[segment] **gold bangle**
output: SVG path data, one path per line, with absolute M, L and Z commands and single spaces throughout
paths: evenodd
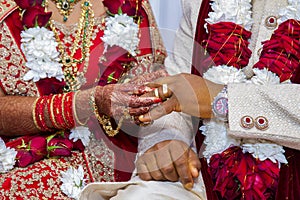
M 122 116 L 119 121 L 117 128 L 114 130 L 111 124 L 110 117 L 106 115 L 100 116 L 97 105 L 96 106 L 95 99 L 95 89 L 91 92 L 90 99 L 90 104 L 93 111 L 99 123 L 102 125 L 103 129 L 109 137 L 113 137 L 118 134 L 120 130 L 123 123 L 124 117 L 126 116 Z
M 54 127 L 54 128 L 61 129 L 61 128 L 56 121 L 54 113 L 54 99 L 56 96 L 57 95 L 53 95 L 50 100 L 48 99 L 50 102 L 49 101 L 50 105 L 49 116 L 51 122 L 52 120 L 52 123 Z
M 85 122 L 81 122 L 78 117 L 76 110 L 76 100 L 77 94 L 81 91 L 76 91 L 74 95 L 72 104 L 73 112 L 76 123 L 77 124 L 79 124 L 81 126 L 86 126 L 87 123 L 89 119 L 89 117 Z
M 39 96 L 38 98 L 37 97 L 33 103 L 32 108 L 32 116 L 35 127 L 39 130 L 42 131 L 42 129 L 38 124 L 36 118 L 36 112 L 35 114 L 36 110 L 36 105 L 38 100 L 39 100 Z

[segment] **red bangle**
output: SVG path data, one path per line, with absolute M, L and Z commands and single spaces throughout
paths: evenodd
M 34 118 L 37 128 L 41 130 L 42 131 L 51 131 L 51 130 L 47 125 L 45 120 L 45 116 L 44 111 L 47 104 L 47 101 L 48 97 L 39 97 L 36 101 L 34 109 Z
M 69 129 L 73 128 L 75 126 L 75 122 L 73 116 L 73 110 L 72 106 L 73 102 L 74 94 L 73 92 L 70 92 L 63 95 L 61 106 L 62 104 L 62 116 L 65 122 Z
M 52 103 L 54 104 L 52 104 L 54 115 L 54 119 L 58 126 L 57 128 L 62 129 L 66 129 L 69 127 L 66 124 L 64 118 L 63 120 L 63 116 L 62 107 L 63 109 L 62 100 L 64 95 L 60 94 L 56 95 L 53 96 L 55 96 Z

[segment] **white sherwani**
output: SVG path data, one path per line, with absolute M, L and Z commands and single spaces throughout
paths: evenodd
M 233 84 L 228 86 L 229 112 L 229 124 L 231 132 L 247 132 L 247 130 L 242 129 L 240 125 L 240 120 L 246 113 L 255 116 L 263 116 L 267 118 L 270 124 L 268 129 L 263 134 L 281 133 L 285 133 L 288 128 L 288 135 L 299 135 L 300 131 L 299 121 L 295 122 L 295 117 L 300 119 L 300 112 L 298 98 L 289 98 L 294 95 L 299 95 L 300 86 L 291 84 L 287 85 L 273 86 L 246 86 L 242 84 Z M 100 199 L 100 194 L 104 199 L 115 195 L 112 199 L 128 200 L 133 199 L 152 199 L 176 199 L 181 200 L 206 199 L 205 189 L 201 174 L 194 186 L 193 191 L 188 191 L 183 188 L 180 182 L 168 182 L 152 181 L 146 182 L 142 181 L 137 177 L 133 177 L 131 182 L 125 183 L 94 183 L 87 186 L 81 194 L 81 199 Z M 165 63 L 167 69 L 170 74 L 175 74 L 183 72 L 190 73 L 194 39 L 201 0 L 182 0 L 183 16 L 180 27 L 176 36 L 173 55 L 169 55 Z M 261 42 L 269 39 L 275 28 L 269 27 L 266 22 L 269 17 L 278 15 L 279 9 L 287 5 L 287 0 L 253 0 L 253 21 L 251 41 L 249 46 L 252 52 L 248 68 L 250 68 L 258 61 L 260 52 L 262 47 Z M 156 143 L 170 138 L 165 136 L 160 138 L 158 134 L 142 139 L 139 147 L 142 153 Z M 299 143 L 292 140 L 283 145 L 299 149 Z M 186 142 L 191 142 L 191 135 L 185 133 L 185 137 L 180 139 Z M 274 111 L 273 106 L 274 102 L 283 108 Z M 251 95 L 251 101 L 249 101 L 249 97 L 240 93 L 244 91 Z M 187 121 L 183 125 L 188 127 Z M 266 94 L 270 100 L 265 99 Z M 145 130 L 146 133 L 152 130 Z M 258 104 L 256 102 L 264 102 Z M 258 134 L 262 134 L 258 130 Z

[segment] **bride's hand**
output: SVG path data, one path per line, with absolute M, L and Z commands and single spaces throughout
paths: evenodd
M 145 84 L 146 83 L 151 82 L 159 78 L 168 76 L 168 74 L 166 70 L 165 69 L 161 69 L 159 70 L 158 70 L 154 72 L 146 74 L 144 74 L 140 76 L 138 76 L 130 80 L 129 83 L 135 84 L 140 86 Z
M 155 107 L 148 113 L 139 117 L 140 122 L 149 122 L 159 118 L 174 111 L 179 112 L 183 112 L 190 115 L 199 117 L 204 118 L 210 118 L 212 115 L 211 107 L 211 103 L 214 97 L 222 90 L 223 86 L 211 82 L 202 78 L 202 77 L 190 74 L 186 74 L 182 73 L 177 75 L 161 78 L 148 85 L 149 87 L 156 88 L 155 90 L 151 92 L 152 96 L 160 97 L 164 102 Z
M 117 119 L 125 114 L 129 114 L 134 116 L 143 114 L 149 111 L 151 105 L 156 104 L 162 100 L 157 97 L 141 97 L 141 95 L 152 90 L 152 89 L 146 86 L 139 86 L 135 84 L 127 83 L 122 84 L 112 84 L 101 87 L 97 85 L 95 92 L 95 102 L 98 108 L 99 113 L 105 114 L 105 115 L 113 117 Z

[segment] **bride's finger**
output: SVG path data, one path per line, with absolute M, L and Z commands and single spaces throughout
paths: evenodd
M 150 111 L 150 107 L 141 107 L 137 108 L 129 108 L 128 111 L 131 116 L 139 116 L 145 114 Z

